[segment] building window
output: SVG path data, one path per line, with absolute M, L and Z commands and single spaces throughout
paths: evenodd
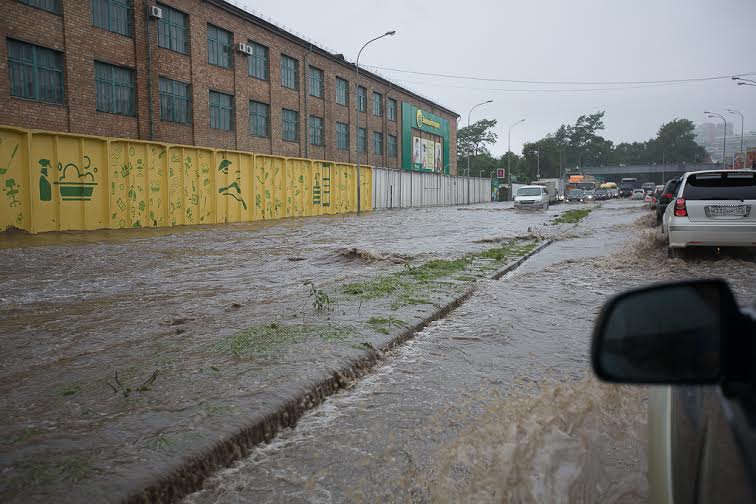
M 389 157 L 397 157 L 397 137 L 393 135 L 388 135 L 387 149 L 387 153 Z
M 360 112 L 364 112 L 366 108 L 366 88 L 362 87 L 363 86 L 358 86 L 358 107 Z
M 233 96 L 228 94 L 223 93 L 210 90 L 209 93 L 210 122 L 210 128 L 229 131 L 233 129 Z
M 336 122 L 336 148 L 343 150 L 349 150 L 349 125 L 344 123 Z
M 310 144 L 313 145 L 320 146 L 324 145 L 323 136 L 323 118 L 315 116 L 309 116 L 309 128 Z
M 208 45 L 208 60 L 209 64 L 227 68 L 231 68 L 232 43 L 233 35 L 229 32 L 210 24 L 207 25 Z
M 60 4 L 59 0 L 19 0 L 19 2 L 30 6 L 39 8 L 56 14 L 60 14 Z
M 281 80 L 282 86 L 292 89 L 298 89 L 299 78 L 298 67 L 298 60 L 282 54 L 281 57 Z
M 311 96 L 320 97 L 322 98 L 324 94 L 324 82 L 323 71 L 315 67 L 310 66 L 310 88 L 309 92 Z
M 269 49 L 265 46 L 251 41 L 247 43 L 252 49 L 252 55 L 248 57 L 249 75 L 256 78 L 267 81 L 269 78 Z
M 96 110 L 106 112 L 123 115 L 135 116 L 135 96 L 134 73 L 132 69 L 124 68 L 96 61 L 95 66 L 96 92 Z
M 127 36 L 131 36 L 131 15 L 132 5 L 131 0 L 91 0 L 93 24 L 98 27 Z
M 347 80 L 337 77 L 336 80 L 336 103 L 340 105 L 348 106 L 349 100 L 349 84 Z
M 249 125 L 250 133 L 254 136 L 268 138 L 269 134 L 270 120 L 269 105 L 261 102 L 253 101 L 249 101 Z
M 282 111 L 282 139 L 286 141 L 290 141 L 294 142 L 298 141 L 299 135 L 299 129 L 298 112 L 292 110 L 284 109 Z
M 163 4 L 158 4 L 162 11 L 163 18 L 158 20 L 158 46 L 165 48 L 184 54 L 188 54 L 189 50 L 188 23 L 188 16 L 181 12 Z
M 61 53 L 53 50 L 7 38 L 8 64 L 10 83 L 10 95 L 45 102 L 62 104 L 64 100 L 63 57 Z
M 357 148 L 358 152 L 362 153 L 366 152 L 366 129 L 358 127 Z
M 190 84 L 161 77 L 159 79 L 160 103 L 160 117 L 162 121 L 174 122 L 185 124 L 191 124 L 192 120 Z
M 381 117 L 383 112 L 382 109 L 382 95 L 377 92 L 373 92 L 373 102 L 372 111 L 373 115 Z
M 387 116 L 389 121 L 396 121 L 397 108 L 397 104 L 396 100 L 389 98 L 387 100 Z
M 383 134 L 379 132 L 373 132 L 373 148 L 374 154 L 379 155 L 383 155 Z

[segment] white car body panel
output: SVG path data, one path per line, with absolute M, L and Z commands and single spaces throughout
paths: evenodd
M 514 207 L 518 209 L 535 208 L 548 209 L 549 205 L 549 195 L 543 186 L 535 185 L 523 186 L 519 188 L 514 200 Z M 539 195 L 527 196 L 522 196 L 518 194 L 522 191 L 527 189 L 538 190 L 540 191 Z

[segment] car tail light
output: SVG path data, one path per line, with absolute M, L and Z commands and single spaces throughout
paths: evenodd
M 684 198 L 678 198 L 675 202 L 674 215 L 678 217 L 683 217 L 688 216 L 686 205 L 686 202 Z
M 673 194 L 671 193 L 665 193 L 661 195 L 661 198 L 665 198 L 670 200 L 674 198 Z

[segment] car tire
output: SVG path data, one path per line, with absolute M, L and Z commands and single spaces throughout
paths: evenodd
M 656 226 L 660 226 L 662 223 L 662 218 L 658 211 L 656 213 Z

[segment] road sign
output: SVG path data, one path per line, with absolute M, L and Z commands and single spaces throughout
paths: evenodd
M 502 179 L 506 178 L 505 177 L 505 169 L 503 168 L 498 168 L 497 171 L 497 178 Z

